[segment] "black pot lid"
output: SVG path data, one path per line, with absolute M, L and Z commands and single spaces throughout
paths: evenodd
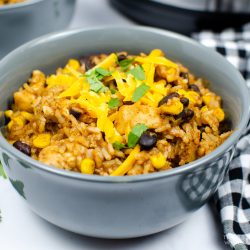
M 204 11 L 178 7 L 171 4 L 167 4 L 163 3 L 163 0 L 156 0 L 152 1 L 148 0 L 110 0 L 111 3 L 115 8 L 128 17 L 141 24 L 153 26 L 162 28 L 174 31 L 188 35 L 195 32 L 205 29 L 216 31 L 220 31 L 226 28 L 232 27 L 235 28 L 239 27 L 248 22 L 250 22 L 250 13 L 226 12 L 218 9 L 217 11 L 205 10 Z

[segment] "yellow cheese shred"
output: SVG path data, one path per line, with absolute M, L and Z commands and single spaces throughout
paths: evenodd
M 158 65 L 163 65 L 169 67 L 178 68 L 178 65 L 176 64 L 170 60 L 165 58 L 166 57 L 155 56 L 157 57 L 136 57 L 135 60 L 136 62 L 143 63 L 152 63 Z
M 83 85 L 81 81 L 77 80 L 79 81 L 76 81 L 67 89 L 59 95 L 59 98 L 66 97 L 71 97 L 75 96 L 79 94 L 82 88 L 82 84 Z
M 131 152 L 124 162 L 114 171 L 111 174 L 111 176 L 122 176 L 126 174 L 133 166 L 134 162 L 136 161 L 135 156 L 137 154 L 140 152 L 140 147 L 138 144 Z
M 94 68 L 98 68 L 100 67 L 106 69 L 110 68 L 111 67 L 115 66 L 115 65 L 117 61 L 117 55 L 114 53 L 112 53 L 101 62 L 94 67 Z

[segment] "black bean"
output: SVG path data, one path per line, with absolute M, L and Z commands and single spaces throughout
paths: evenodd
M 164 97 L 159 101 L 158 106 L 159 107 L 168 102 L 168 100 L 169 100 L 175 97 L 179 98 L 179 94 L 176 92 L 172 92 L 174 93 L 171 93 L 168 95 Z
M 80 62 L 83 66 L 84 63 L 85 67 L 85 71 L 87 71 L 94 67 L 95 65 L 92 61 L 90 57 L 82 57 L 80 58 Z
M 180 99 L 181 104 L 182 103 L 184 107 L 188 107 L 189 103 L 189 99 L 184 97 L 183 97 L 181 98 Z
M 121 61 L 126 59 L 128 57 L 124 54 L 120 54 L 119 56 L 118 54 L 118 61 Z
M 199 129 L 201 133 L 205 132 L 205 130 L 207 126 L 206 125 L 202 125 L 197 128 Z
M 103 132 L 101 132 L 102 136 L 102 138 L 105 142 L 105 133 Z
M 181 72 L 180 74 L 180 78 L 181 77 L 186 80 L 187 80 L 188 85 L 189 83 L 189 73 L 183 72 Z
M 189 74 L 186 72 L 180 72 L 180 78 L 181 76 L 184 80 L 185 79 L 189 80 Z
M 174 168 L 179 166 L 180 158 L 178 154 L 177 156 L 174 156 L 176 157 L 172 160 L 171 161 L 172 167 Z
M 77 119 L 79 119 L 82 113 L 72 108 L 69 110 L 69 113 L 75 117 Z
M 177 120 L 182 118 L 186 115 L 186 111 L 184 108 L 183 111 L 180 113 L 174 116 L 175 119 Z
M 124 101 L 123 104 L 126 105 L 133 105 L 135 103 L 131 101 Z
M 198 86 L 194 84 L 190 84 L 192 85 L 189 85 L 189 88 L 194 91 L 198 93 L 200 93 L 200 90 Z
M 232 121 L 228 118 L 224 119 L 221 123 L 220 121 L 219 127 L 219 130 L 220 134 L 227 132 L 231 130 L 232 130 Z
M 54 134 L 58 131 L 58 123 L 57 123 L 53 121 L 47 121 L 45 125 L 45 130 Z
M 177 119 L 181 119 L 181 124 L 188 122 L 192 119 L 194 115 L 194 111 L 190 109 L 185 109 L 179 114 L 174 116 L 176 120 Z
M 202 133 L 204 133 L 206 128 L 206 125 L 202 125 L 197 128 L 200 130 L 200 141 L 202 138 Z
M 186 121 L 184 122 L 187 122 L 191 120 L 194 116 L 194 111 L 190 109 L 186 109 Z
M 28 144 L 24 143 L 19 140 L 17 141 L 13 144 L 14 147 L 23 153 L 29 156 L 31 156 L 31 148 Z
M 155 146 L 157 141 L 157 135 L 152 133 L 146 132 L 144 132 L 141 136 L 139 140 L 139 144 L 140 144 L 142 150 L 149 150 Z

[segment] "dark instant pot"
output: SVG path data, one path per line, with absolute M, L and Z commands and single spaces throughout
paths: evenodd
M 112 6 L 128 17 L 141 24 L 159 27 L 178 32 L 188 35 L 199 30 L 204 29 L 219 31 L 229 27 L 237 28 L 250 21 L 250 0 L 110 0 Z

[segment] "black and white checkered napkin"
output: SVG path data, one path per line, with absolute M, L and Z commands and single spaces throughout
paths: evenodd
M 250 123 L 245 133 L 238 142 L 233 160 L 230 165 L 230 170 L 216 194 L 216 205 L 219 211 L 224 230 L 226 242 L 235 250 L 246 250 L 250 249 Z M 222 54 L 237 68 L 238 68 L 246 80 L 248 86 L 250 89 L 250 24 L 248 24 L 238 30 L 228 29 L 218 34 L 206 31 L 201 32 L 192 36 L 206 46 L 216 50 Z

